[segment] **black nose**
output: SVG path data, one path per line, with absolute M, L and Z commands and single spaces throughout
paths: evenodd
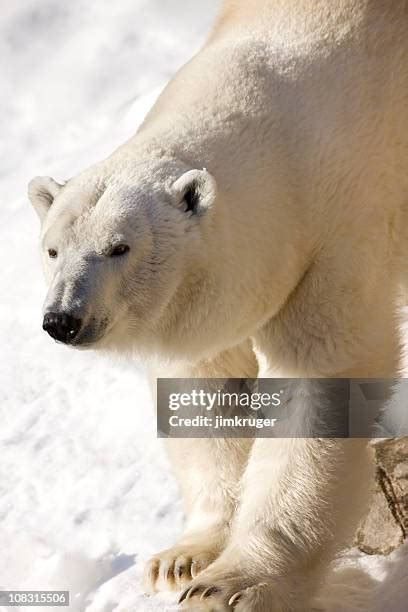
M 45 314 L 43 322 L 43 328 L 52 338 L 61 342 L 68 343 L 72 342 L 77 335 L 81 327 L 82 321 L 66 313 L 56 313 L 50 312 Z

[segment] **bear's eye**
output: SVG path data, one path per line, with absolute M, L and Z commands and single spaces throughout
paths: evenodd
M 57 258 L 58 254 L 57 250 L 52 248 L 48 249 L 48 254 L 50 258 Z
M 125 254 L 129 251 L 130 247 L 128 245 L 124 244 L 119 244 L 115 246 L 110 250 L 109 255 L 111 257 L 117 257 L 121 256 Z

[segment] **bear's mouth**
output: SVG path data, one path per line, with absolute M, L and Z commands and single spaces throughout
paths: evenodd
M 88 323 L 86 323 L 69 345 L 75 348 L 91 348 L 103 339 L 109 331 L 109 320 L 107 316 L 99 320 L 92 316 Z

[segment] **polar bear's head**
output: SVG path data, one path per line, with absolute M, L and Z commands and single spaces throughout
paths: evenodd
M 304 272 L 304 252 L 299 236 L 303 236 L 304 216 L 288 203 L 283 185 L 275 181 L 266 194 L 258 174 L 263 167 L 252 172 L 232 163 L 219 169 L 213 161 L 211 171 L 180 161 L 176 155 L 142 153 L 136 163 L 134 154 L 118 150 L 118 154 L 94 166 L 62 185 L 50 178 L 34 178 L 29 185 L 29 196 L 41 220 L 41 247 L 49 289 L 44 308 L 43 328 L 56 340 L 78 347 L 95 346 L 123 351 L 128 349 L 184 358 L 210 356 L 249 337 L 266 321 L 276 314 Z
M 119 342 L 159 348 L 162 343 L 174 344 L 178 332 L 187 329 L 194 297 L 206 284 L 214 213 L 212 209 L 216 195 L 216 179 L 205 169 L 190 169 L 179 162 L 159 160 L 126 168 L 126 163 L 122 163 L 120 173 L 110 173 L 103 163 L 62 184 L 49 177 L 36 177 L 29 183 L 29 197 L 41 221 L 41 247 L 46 278 L 49 286 L 43 313 L 43 327 L 55 340 L 78 347 L 115 345 Z

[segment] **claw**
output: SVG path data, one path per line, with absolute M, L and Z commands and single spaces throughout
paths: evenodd
M 177 565 L 175 569 L 175 574 L 177 578 L 181 578 L 185 570 L 185 565 Z
M 162 571 L 162 577 L 164 581 L 168 581 L 170 574 L 171 576 L 172 570 L 172 564 L 169 564 L 164 567 Z
M 233 606 L 238 603 L 242 596 L 242 591 L 235 593 L 230 599 L 228 603 L 228 605 L 232 607 Z
M 178 599 L 178 604 L 181 604 L 183 601 L 188 600 L 198 591 L 203 587 L 199 585 L 197 586 L 190 586 L 185 589 L 180 596 L 179 601 Z
M 211 586 L 205 589 L 201 595 L 200 600 L 201 601 L 206 598 L 209 597 L 214 594 L 219 592 L 221 590 L 217 587 Z
M 147 588 L 151 590 L 155 590 L 155 584 L 158 578 L 159 572 L 159 562 L 156 558 L 155 560 L 151 560 L 147 567 L 145 571 L 144 577 Z
M 179 604 L 183 603 L 183 602 L 187 596 L 188 591 L 189 593 L 190 587 L 187 587 L 181 594 L 179 598 L 178 599 L 177 603 Z
M 199 586 L 193 587 L 192 587 L 187 595 L 186 599 L 188 600 L 189 599 L 195 594 L 200 591 L 203 588 L 200 584 Z
M 192 578 L 194 578 L 197 576 L 200 571 L 200 566 L 199 562 L 195 561 L 193 561 L 191 565 L 191 566 L 190 570 Z
M 159 561 L 157 560 L 153 560 L 149 566 L 148 572 L 148 576 L 151 577 L 157 578 L 159 570 Z
M 180 604 L 185 600 L 190 589 L 190 587 L 187 587 L 181 594 L 178 600 L 178 604 Z

